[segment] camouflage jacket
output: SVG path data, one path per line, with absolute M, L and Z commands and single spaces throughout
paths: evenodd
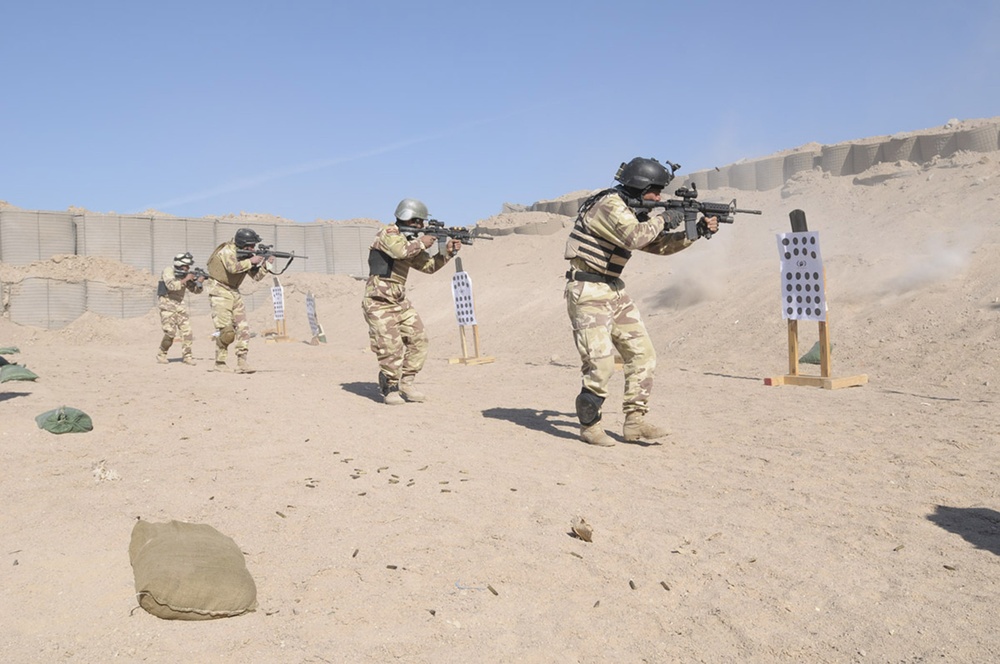
M 578 216 L 566 244 L 564 256 L 570 263 L 572 269 L 614 277 L 619 277 L 632 252 L 637 250 L 662 255 L 672 254 L 693 244 L 682 231 L 664 233 L 664 216 L 657 216 L 642 222 L 616 191 L 611 190 L 600 196 L 585 213 Z M 671 220 L 683 221 L 683 214 L 680 210 L 665 210 L 665 215 L 671 215 Z
M 380 230 L 370 246 L 370 252 L 380 252 L 382 260 L 386 261 L 390 267 L 389 276 L 370 275 L 367 281 L 365 296 L 392 301 L 397 301 L 402 299 L 406 282 L 411 268 L 429 274 L 436 272 L 449 262 L 451 256 L 439 254 L 432 256 L 427 252 L 422 242 L 416 238 L 409 240 L 402 234 L 396 225 L 389 225 Z
M 165 298 L 177 303 L 183 302 L 186 292 L 189 292 L 197 294 L 202 292 L 203 288 L 202 284 L 196 279 L 185 283 L 176 277 L 172 266 L 167 266 L 161 274 L 161 278 L 158 284 L 158 294 L 161 298 Z

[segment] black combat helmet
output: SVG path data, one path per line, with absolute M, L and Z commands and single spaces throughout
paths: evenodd
M 258 244 L 261 240 L 260 236 L 253 230 L 248 228 L 241 228 L 235 233 L 234 242 L 238 247 L 242 247 Z
M 671 182 L 674 176 L 657 159 L 637 157 L 628 162 L 621 164 L 614 178 L 627 188 L 641 194 L 650 186 L 665 187 Z

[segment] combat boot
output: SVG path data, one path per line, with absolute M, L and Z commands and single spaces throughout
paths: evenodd
M 625 441 L 652 440 L 669 435 L 668 431 L 651 423 L 645 421 L 644 413 L 638 412 L 631 412 L 627 414 L 623 430 Z
M 168 364 L 168 360 L 167 353 L 161 350 L 158 353 L 156 357 L 158 363 L 163 364 Z
M 192 355 L 190 354 L 184 354 L 182 361 L 184 364 L 194 366 L 196 363 Z
M 247 362 L 246 357 L 239 357 L 237 361 L 237 373 L 246 374 L 250 374 L 255 373 L 255 369 L 252 368 Z
M 581 432 L 580 437 L 583 442 L 594 446 L 607 447 L 614 446 L 615 442 L 607 433 L 599 421 L 587 426 L 581 424 Z
M 426 396 L 414 387 L 414 376 L 404 376 L 399 383 L 399 392 L 406 401 L 413 402 L 422 402 L 426 401 Z
M 383 396 L 383 402 L 388 405 L 401 405 L 406 403 L 397 386 L 391 386 Z
M 225 361 L 220 361 L 216 360 L 211 370 L 215 372 L 231 372 L 232 370 Z

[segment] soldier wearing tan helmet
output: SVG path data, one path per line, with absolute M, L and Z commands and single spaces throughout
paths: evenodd
M 424 401 L 426 397 L 414 386 L 414 378 L 424 365 L 428 350 L 428 339 L 422 320 L 405 295 L 405 284 L 411 268 L 430 274 L 442 268 L 460 249 L 461 241 L 449 239 L 443 253 L 431 255 L 426 251 L 437 241 L 430 235 L 407 237 L 401 229 L 421 229 L 429 216 L 427 207 L 419 200 L 407 198 L 400 201 L 395 210 L 396 223 L 382 228 L 377 234 L 369 250 L 369 275 L 361 308 L 368 326 L 372 351 L 377 355 L 380 370 L 378 380 L 384 403 L 392 405 Z
M 193 341 L 193 333 L 187 308 L 185 304 L 185 295 L 189 293 L 198 294 L 202 292 L 204 277 L 199 278 L 191 271 L 194 261 L 192 253 L 187 252 L 175 255 L 172 263 L 163 270 L 158 285 L 158 306 L 163 334 L 156 360 L 165 365 L 168 361 L 167 353 L 176 338 L 180 338 L 182 347 L 182 360 L 184 364 L 195 365 L 192 349 Z

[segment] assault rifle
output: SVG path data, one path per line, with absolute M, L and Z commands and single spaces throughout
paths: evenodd
M 400 224 L 398 227 L 400 231 L 407 239 L 411 240 L 421 235 L 429 235 L 437 238 L 439 252 L 444 254 L 446 244 L 448 239 L 455 239 L 466 245 L 472 245 L 474 239 L 492 240 L 492 237 L 471 232 L 468 228 L 452 227 L 445 227 L 443 222 L 433 219 L 428 219 L 423 228 L 419 228 Z
M 288 259 L 288 261 L 280 272 L 271 272 L 274 274 L 280 275 L 286 271 L 296 257 L 305 258 L 309 258 L 306 256 L 298 256 L 293 251 L 292 253 L 274 250 L 272 245 L 258 244 L 255 250 L 251 251 L 242 249 L 237 249 L 237 258 L 240 260 L 248 259 L 255 255 L 262 256 L 266 259 L 269 257 Z
M 743 209 L 737 208 L 735 197 L 729 204 L 706 202 L 696 200 L 699 194 L 696 184 L 692 183 L 690 187 L 681 187 L 674 192 L 680 199 L 670 199 L 661 201 L 629 200 L 628 205 L 633 208 L 650 209 L 658 208 L 677 209 L 683 211 L 686 237 L 690 240 L 694 240 L 700 237 L 710 239 L 713 234 L 704 222 L 699 220 L 699 214 L 708 217 L 716 216 L 720 223 L 734 223 L 736 213 L 762 215 L 762 210 Z M 678 226 L 679 222 L 668 223 L 667 230 L 672 230 Z
M 702 237 L 710 239 L 713 234 L 704 222 L 698 219 L 699 214 L 708 217 L 716 216 L 720 223 L 735 223 L 734 215 L 738 213 L 761 215 L 763 211 L 737 208 L 735 198 L 728 204 L 697 201 L 698 193 L 696 184 L 692 182 L 690 188 L 682 187 L 673 192 L 680 199 L 670 199 L 663 201 L 652 201 L 629 199 L 626 204 L 632 209 L 653 209 L 657 208 L 678 209 L 683 212 L 686 237 L 692 241 Z M 682 166 L 666 160 L 666 165 L 670 167 L 672 176 Z M 669 222 L 665 230 L 672 230 L 678 226 L 680 222 Z
M 186 271 L 181 271 L 175 268 L 174 273 L 175 278 L 182 279 L 189 275 L 195 275 L 195 281 L 203 281 L 210 276 L 206 271 L 198 267 L 194 267 Z

